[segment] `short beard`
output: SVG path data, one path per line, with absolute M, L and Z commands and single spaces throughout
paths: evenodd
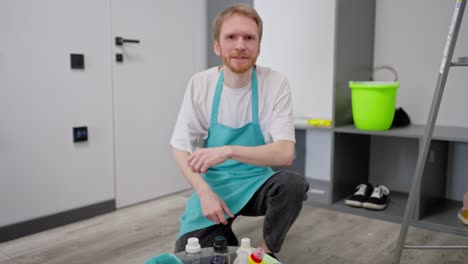
M 255 57 L 252 59 L 250 61 L 247 65 L 239 67 L 237 67 L 231 64 L 230 61 L 230 56 L 228 55 L 221 54 L 221 57 L 224 64 L 233 72 L 237 74 L 241 74 L 245 73 L 251 69 L 255 64 L 257 59 L 257 57 Z M 233 55 L 238 56 L 244 55 L 245 54 L 239 53 Z

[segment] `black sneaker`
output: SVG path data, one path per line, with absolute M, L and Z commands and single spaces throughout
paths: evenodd
M 376 210 L 381 210 L 385 209 L 389 201 L 389 196 L 390 192 L 388 188 L 382 185 L 378 185 L 373 191 L 371 195 L 367 201 L 363 203 L 363 207 L 367 209 Z
M 363 207 L 363 203 L 368 199 L 372 192 L 373 188 L 374 187 L 370 184 L 361 184 L 356 187 L 355 191 L 349 198 L 345 199 L 345 204 L 355 207 Z

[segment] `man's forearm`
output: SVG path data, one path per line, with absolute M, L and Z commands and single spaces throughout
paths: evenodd
M 231 150 L 230 158 L 241 162 L 255 165 L 260 166 L 290 166 L 294 160 L 295 156 L 295 143 L 291 141 L 281 140 L 270 144 L 258 146 L 251 147 L 241 146 L 226 146 Z
M 183 175 L 193 188 L 198 195 L 199 195 L 204 192 L 208 189 L 211 189 L 199 173 L 195 173 L 188 165 L 187 161 L 189 154 L 188 152 L 183 151 L 173 148 L 173 155 L 180 170 Z

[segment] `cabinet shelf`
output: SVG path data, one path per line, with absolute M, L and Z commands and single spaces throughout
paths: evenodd
M 354 214 L 372 218 L 400 223 L 403 217 L 406 204 L 408 197 L 408 193 L 395 192 L 391 192 L 390 197 L 390 202 L 385 210 L 378 211 L 370 210 L 362 208 L 357 208 L 346 205 L 344 199 L 340 200 L 335 203 L 331 205 L 331 208 L 338 211 Z
M 411 125 L 407 127 L 399 128 L 393 128 L 389 130 L 384 131 L 380 131 L 362 130 L 358 129 L 353 125 L 344 125 L 346 126 L 336 127 L 334 130 L 335 132 L 353 134 L 373 135 L 382 136 L 394 137 L 415 138 L 419 138 L 423 135 L 424 131 L 424 125 Z
M 295 126 L 295 129 L 299 129 L 306 130 L 310 129 L 321 130 L 325 130 L 332 131 L 332 129 L 333 128 L 329 127 L 313 126 L 305 124 L 299 124 L 297 123 L 293 126 Z
M 375 1 L 362 1 L 358 3 L 347 1 L 337 1 L 334 38 L 333 90 L 332 114 L 333 128 L 323 128 L 307 126 L 304 120 L 296 119 L 295 125 L 298 136 L 296 138 L 297 162 L 311 184 L 311 191 L 307 203 L 317 206 L 348 213 L 399 223 L 403 220 L 409 193 L 426 125 L 422 122 L 405 127 L 392 129 L 385 131 L 373 131 L 359 130 L 353 125 L 351 91 L 348 84 L 350 80 L 370 80 L 374 77 L 372 70 L 376 61 L 374 57 L 375 35 L 376 29 L 374 23 L 376 11 Z M 411 221 L 413 225 L 438 231 L 468 236 L 468 229 L 457 218 L 457 211 L 461 206 L 460 200 L 468 184 L 468 179 L 465 172 L 468 171 L 468 127 L 444 126 L 435 126 L 422 179 L 422 186 L 417 195 L 415 212 Z M 387 186 L 391 191 L 391 201 L 384 211 L 375 211 L 350 207 L 345 204 L 343 199 L 353 191 L 361 183 L 381 184 Z M 452 62 L 452 66 L 467 66 L 465 61 Z M 382 50 L 386 53 L 388 49 L 377 50 L 377 54 L 382 54 Z M 464 112 L 456 111 L 457 115 Z
M 458 235 L 468 236 L 468 227 L 461 223 L 461 222 L 457 217 L 458 210 L 462 207 L 462 201 L 447 200 L 442 201 L 436 205 L 433 211 L 426 216 L 420 219 L 415 225 L 420 227 Z
M 388 221 L 401 222 L 403 217 L 412 178 L 424 129 L 424 125 L 413 125 L 403 128 L 393 129 L 386 131 L 369 131 L 359 130 L 352 126 L 339 127 L 334 129 L 333 177 L 331 182 L 333 198 L 330 207 L 340 211 Z M 422 187 L 418 197 L 417 212 L 412 220 L 414 225 L 438 231 L 468 236 L 468 227 L 463 226 L 457 218 L 457 211 L 461 206 L 461 202 L 457 199 L 462 197 L 463 188 L 467 186 L 468 180 L 464 177 L 467 166 L 465 161 L 468 151 L 468 128 L 439 126 L 435 128 L 434 139 L 431 143 L 430 154 L 422 179 Z M 360 183 L 384 184 L 392 190 L 390 196 L 392 200 L 387 209 L 379 212 L 348 207 L 342 199 Z
M 422 138 L 425 129 L 425 125 L 411 125 L 406 127 L 400 128 L 393 128 L 389 130 L 383 131 L 376 131 L 362 130 L 358 129 L 353 125 L 347 125 L 334 128 L 334 131 L 340 133 L 372 135 L 392 137 L 413 138 Z M 433 137 L 431 137 L 435 140 L 440 140 L 460 142 L 468 142 L 468 127 L 442 126 L 436 126 L 434 129 Z

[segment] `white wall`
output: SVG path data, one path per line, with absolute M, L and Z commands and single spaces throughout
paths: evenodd
M 6 58 L 4 50 L 6 49 L 6 41 L 0 41 L 0 98 L 2 98 L 3 90 L 5 89 L 6 85 L 6 71 L 7 71 L 5 62 Z M 6 32 L 7 28 L 7 9 L 2 7 L 5 5 L 0 3 L 0 15 L 0 33 Z M 0 153 L 3 153 L 1 152 L 3 140 L 0 139 Z M 6 36 L 3 36 L 2 39 L 3 40 Z M 0 132 L 1 130 L 1 126 L 0 126 Z M 1 180 L 1 176 L 0 174 L 0 178 Z
M 5 0 L 0 3 L 0 227 L 116 198 L 115 185 L 114 135 L 113 108 L 117 107 L 113 101 L 116 84 L 111 65 L 115 65 L 111 18 L 111 0 L 96 1 L 90 0 L 77 1 L 67 0 Z M 205 38 L 206 32 L 194 29 L 205 29 L 205 18 L 206 1 L 200 0 L 185 10 L 186 14 L 176 10 L 188 6 L 182 1 L 171 9 L 194 22 L 188 26 L 168 13 L 169 19 L 190 32 L 189 36 L 178 31 L 180 38 L 188 41 L 188 49 L 177 53 L 177 46 L 167 48 L 155 41 L 152 49 L 162 49 L 167 55 L 183 61 L 180 68 L 167 66 L 161 58 L 157 66 L 164 68 L 159 71 L 171 78 L 177 76 L 182 84 L 174 84 L 179 90 L 166 94 L 164 103 L 175 109 L 180 106 L 186 83 L 191 73 L 205 68 L 206 62 Z M 171 127 L 152 134 L 148 140 L 159 145 L 161 139 L 166 146 L 153 155 L 146 155 L 150 162 L 165 162 L 170 155 L 168 138 L 165 142 L 160 136 L 168 137 Z M 88 126 L 89 142 L 74 144 L 72 140 L 72 128 L 76 126 Z M 166 181 L 166 192 L 177 182 L 179 189 L 188 186 L 173 162 L 172 170 L 163 170 L 179 180 Z M 70 53 L 83 53 L 85 57 L 85 70 L 70 70 Z M 171 31 L 170 24 L 153 24 L 147 21 L 149 27 L 162 27 Z M 130 86 L 145 81 L 148 87 L 156 85 L 145 78 L 132 82 Z M 150 117 L 160 120 L 167 118 L 163 110 Z M 166 34 L 156 34 L 156 40 L 167 41 Z M 145 73 L 158 71 L 157 67 L 148 67 L 146 63 Z M 141 137 L 141 132 L 134 129 L 130 138 Z M 145 168 L 144 173 L 154 175 L 156 171 Z M 150 126 L 162 128 L 161 123 L 155 122 Z M 175 122 L 175 111 L 171 111 L 174 117 L 170 122 Z M 131 70 L 126 70 L 125 75 L 131 75 Z M 135 103 L 141 105 L 147 101 Z
M 456 0 L 447 1 L 437 0 L 394 0 L 390 1 L 384 0 L 378 0 L 376 12 L 375 44 L 374 65 L 386 64 L 394 66 L 400 77 L 401 86 L 398 92 L 397 105 L 406 110 L 414 123 L 425 124 L 428 116 L 445 46 L 450 25 L 455 8 Z M 465 100 L 468 96 L 468 69 L 464 67 L 458 67 L 450 70 L 437 121 L 437 125 L 468 126 L 468 105 Z M 465 14 L 454 55 L 454 60 L 460 56 L 468 56 L 468 19 L 465 10 Z M 378 79 L 390 78 L 391 75 L 377 74 Z
M 258 64 L 270 67 L 279 71 L 286 75 L 291 85 L 294 110 L 294 115 L 299 116 L 317 118 L 332 119 L 333 89 L 334 34 L 335 22 L 335 1 L 325 0 L 296 0 L 291 3 L 280 0 L 255 0 L 254 5 L 264 22 L 264 31 L 260 55 L 258 60 Z
M 112 128 L 112 106 L 110 68 L 110 32 L 109 1 L 84 0 L 80 1 L 62 1 L 46 0 L 38 1 L 16 0 L 0 1 L 0 104 L 0 226 L 50 214 L 114 198 Z M 82 144 L 72 144 L 72 126 L 88 125 L 90 142 Z M 70 53 L 85 53 L 85 70 L 70 70 Z

